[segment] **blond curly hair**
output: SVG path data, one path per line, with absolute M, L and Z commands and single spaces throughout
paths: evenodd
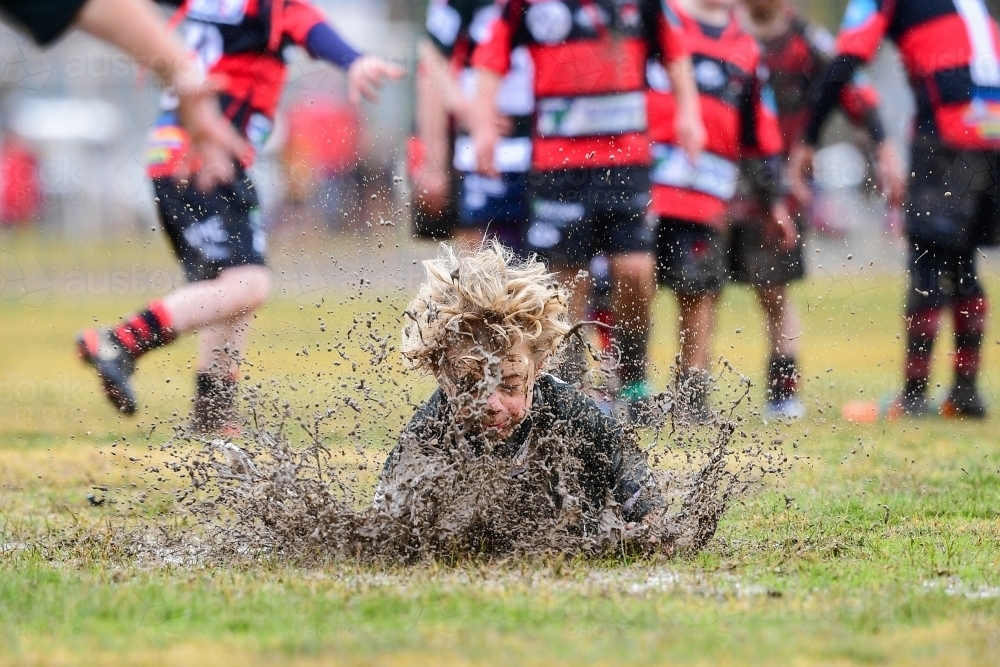
M 424 261 L 426 279 L 405 313 L 406 321 L 402 333 L 401 352 L 412 368 L 438 374 L 446 363 L 446 358 L 458 346 L 466 348 L 476 345 L 491 353 L 508 350 L 521 342 L 525 342 L 537 362 L 542 362 L 552 354 L 570 329 L 567 312 L 568 294 L 544 265 L 533 256 L 526 260 L 519 260 L 509 248 L 494 242 L 469 248 L 442 243 L 438 258 Z

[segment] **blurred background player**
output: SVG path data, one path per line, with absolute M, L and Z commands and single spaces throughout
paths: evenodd
M 691 55 L 707 139 L 704 152 L 694 161 L 683 149 L 675 130 L 675 94 L 660 76 L 651 75 L 650 112 L 652 211 L 657 220 L 656 232 L 658 281 L 676 293 L 680 310 L 680 361 L 677 375 L 685 400 L 679 408 L 685 418 L 696 423 L 707 418 L 708 360 L 714 328 L 715 310 L 727 273 L 727 204 L 736 192 L 741 159 L 748 186 L 768 213 L 761 221 L 760 242 L 789 252 L 796 242 L 794 225 L 789 221 L 781 183 L 782 143 L 770 92 L 761 74 L 760 50 L 753 37 L 741 30 L 731 10 L 736 0 L 682 0 L 673 19 L 679 26 Z
M 191 151 L 204 165 L 200 178 L 201 185 L 206 187 L 233 179 L 233 161 L 248 155 L 249 148 L 219 112 L 215 94 L 216 86 L 208 80 L 189 52 L 173 37 L 152 3 L 147 0 L 61 0 L 27 1 L 3 0 L 0 4 L 4 16 L 25 30 L 41 46 L 50 45 L 74 25 L 84 31 L 124 50 L 141 65 L 149 68 L 177 91 L 177 109 L 179 120 L 191 139 Z
M 931 354 L 944 308 L 951 307 L 955 335 L 954 382 L 939 411 L 948 416 L 984 417 L 987 409 L 976 387 L 988 300 L 979 282 L 975 264 L 976 247 L 995 246 L 1000 240 L 997 202 L 998 152 L 1000 137 L 1000 32 L 982 0 L 851 0 L 837 42 L 837 55 L 830 74 L 817 95 L 810 123 L 793 158 L 793 175 L 800 183 L 823 124 L 859 65 L 872 60 L 885 35 L 897 43 L 918 103 L 910 159 L 911 176 L 905 212 L 905 231 L 909 246 L 909 284 L 906 301 L 906 351 L 904 391 L 889 409 L 889 415 L 924 415 L 933 412 L 927 398 Z
M 148 172 L 153 180 L 161 223 L 190 283 L 155 301 L 114 328 L 88 329 L 80 334 L 77 345 L 82 358 L 96 369 L 109 399 L 122 413 L 133 414 L 138 406 L 130 380 L 137 358 L 152 350 L 170 343 L 178 336 L 194 330 L 200 331 L 192 430 L 205 434 L 234 426 L 238 363 L 249 332 L 250 316 L 269 298 L 270 276 L 265 264 L 266 237 L 260 222 L 255 187 L 240 164 L 233 182 L 203 191 L 191 182 L 200 165 L 187 154 L 188 137 L 177 124 L 176 98 L 166 93 L 161 115 L 151 133 L 147 156 Z M 362 96 L 373 99 L 382 80 L 401 78 L 403 71 L 376 58 L 358 54 L 339 37 L 316 8 L 302 0 L 278 0 L 267 5 L 255 0 L 223 3 L 206 0 L 192 0 L 177 11 L 184 18 L 185 39 L 209 73 L 222 81 L 221 108 L 234 125 L 258 150 L 267 139 L 285 80 L 284 48 L 293 44 L 304 47 L 311 56 L 335 64 L 347 72 L 350 101 L 357 103 Z
M 426 25 L 430 43 L 421 43 L 418 90 L 418 130 L 424 152 L 423 176 L 414 184 L 425 207 L 444 212 L 456 198 L 455 238 L 479 244 L 487 234 L 517 249 L 528 212 L 526 174 L 531 164 L 531 119 L 534 108 L 531 55 L 525 47 L 515 49 L 511 56 L 511 66 L 496 92 L 495 102 L 501 135 L 495 149 L 494 174 L 477 174 L 476 153 L 467 129 L 472 126 L 476 91 L 476 75 L 471 63 L 472 52 L 489 32 L 490 24 L 499 16 L 499 6 L 491 0 L 434 0 L 429 4 Z M 454 169 L 457 179 L 450 176 Z
M 742 179 L 728 210 L 733 232 L 730 241 L 730 274 L 735 281 L 749 284 L 754 288 L 765 317 L 769 357 L 767 367 L 765 416 L 772 418 L 798 418 L 804 415 L 805 407 L 796 394 L 799 375 L 798 356 L 801 330 L 798 312 L 789 299 L 787 285 L 804 277 L 803 237 L 809 212 L 809 191 L 793 193 L 786 201 L 799 236 L 793 248 L 786 251 L 763 237 L 768 211 L 755 195 L 753 185 L 746 179 Z M 798 143 L 810 116 L 808 102 L 828 72 L 833 58 L 834 38 L 822 27 L 809 22 L 799 15 L 789 0 L 744 0 L 739 12 L 742 26 L 758 40 L 762 51 L 761 62 L 769 74 L 769 82 L 775 97 L 779 126 L 786 149 Z M 862 80 L 859 73 L 842 91 L 839 104 L 854 125 L 864 128 L 877 152 L 877 171 L 889 197 L 890 207 L 899 205 L 901 181 L 897 147 L 887 138 L 878 113 L 877 92 Z
M 538 253 L 568 282 L 600 252 L 608 253 L 614 284 L 613 300 L 621 360 L 619 371 L 622 401 L 632 406 L 650 394 L 647 378 L 647 350 L 650 327 L 650 305 L 654 292 L 653 236 L 645 220 L 649 196 L 649 156 L 645 68 L 650 53 L 660 53 L 677 95 L 676 133 L 683 148 L 696 156 L 704 140 L 690 68 L 684 47 L 657 1 L 617 2 L 610 0 L 555 0 L 537 3 L 509 0 L 474 54 L 478 95 L 473 130 L 479 173 L 495 174 L 494 158 L 500 133 L 494 101 L 501 77 L 511 70 L 514 51 L 527 46 L 534 66 L 535 119 L 533 145 L 530 221 L 523 239 L 526 251 Z M 577 368 L 565 363 L 560 370 L 568 381 L 582 383 L 587 365 L 581 340 L 569 352 Z M 586 312 L 589 283 L 579 281 L 572 303 L 572 318 L 579 322 Z

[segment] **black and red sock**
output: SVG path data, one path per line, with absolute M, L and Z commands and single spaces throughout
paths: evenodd
M 983 342 L 988 305 L 985 295 L 980 294 L 954 299 L 952 306 L 954 325 L 955 350 L 954 365 L 956 383 L 974 386 L 980 365 L 982 340 Z
M 620 328 L 615 331 L 615 341 L 620 351 L 620 362 L 618 371 L 620 383 L 623 387 L 645 381 L 647 377 L 649 330 L 638 331 Z
M 786 400 L 795 396 L 798 386 L 799 373 L 795 356 L 775 355 L 769 359 L 768 370 L 767 401 L 774 401 Z
M 911 311 L 907 315 L 904 398 L 913 399 L 924 396 L 927 389 L 931 367 L 931 356 L 935 339 L 940 325 L 941 307 L 932 307 Z
M 128 318 L 116 327 L 113 332 L 114 336 L 129 353 L 136 358 L 151 350 L 169 344 L 176 338 L 172 328 L 172 318 L 160 300 L 153 300 L 148 305 L 146 309 Z

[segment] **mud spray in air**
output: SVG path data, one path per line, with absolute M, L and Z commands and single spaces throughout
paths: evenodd
M 416 442 L 415 454 L 395 466 L 391 483 L 378 483 L 387 456 L 402 426 L 422 401 L 402 387 L 400 363 L 393 358 L 397 312 L 380 332 L 377 314 L 356 317 L 345 340 L 355 341 L 336 348 L 344 373 L 329 382 L 330 396 L 294 408 L 286 398 L 295 384 L 278 380 L 246 386 L 242 399 L 243 435 L 229 440 L 194 438 L 180 426 L 162 448 L 171 460 L 169 468 L 186 476 L 191 485 L 177 493 L 178 506 L 198 528 L 173 535 L 166 546 L 190 553 L 190 534 L 198 534 L 198 550 L 208 557 L 260 555 L 308 562 L 333 556 L 388 563 L 411 563 L 426 559 L 498 558 L 512 555 L 564 553 L 595 557 L 655 553 L 671 555 L 698 551 L 710 541 L 728 508 L 764 479 L 781 473 L 787 462 L 778 440 L 768 441 L 747 426 L 749 382 L 721 359 L 712 382 L 712 411 L 693 424 L 682 411 L 693 388 L 678 384 L 651 399 L 644 429 L 624 431 L 627 442 L 651 470 L 646 493 L 659 500 L 641 522 L 628 522 L 609 491 L 597 510 L 587 502 L 585 463 L 581 458 L 580 434 L 567 423 L 532 414 L 535 427 L 517 452 L 502 451 L 465 436 L 459 424 L 441 424 L 434 442 Z M 615 352 L 599 353 L 584 343 L 599 365 L 581 380 L 596 395 L 615 369 Z M 454 401 L 476 408 L 477 399 L 496 386 L 496 357 L 483 353 L 485 371 L 478 385 Z

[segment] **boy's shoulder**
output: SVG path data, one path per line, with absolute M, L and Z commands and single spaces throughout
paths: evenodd
M 537 412 L 548 412 L 555 421 L 565 420 L 569 426 L 574 427 L 609 429 L 616 430 L 618 425 L 613 418 L 605 414 L 591 397 L 576 387 L 549 373 L 541 373 L 535 383 L 543 403 L 532 408 Z

